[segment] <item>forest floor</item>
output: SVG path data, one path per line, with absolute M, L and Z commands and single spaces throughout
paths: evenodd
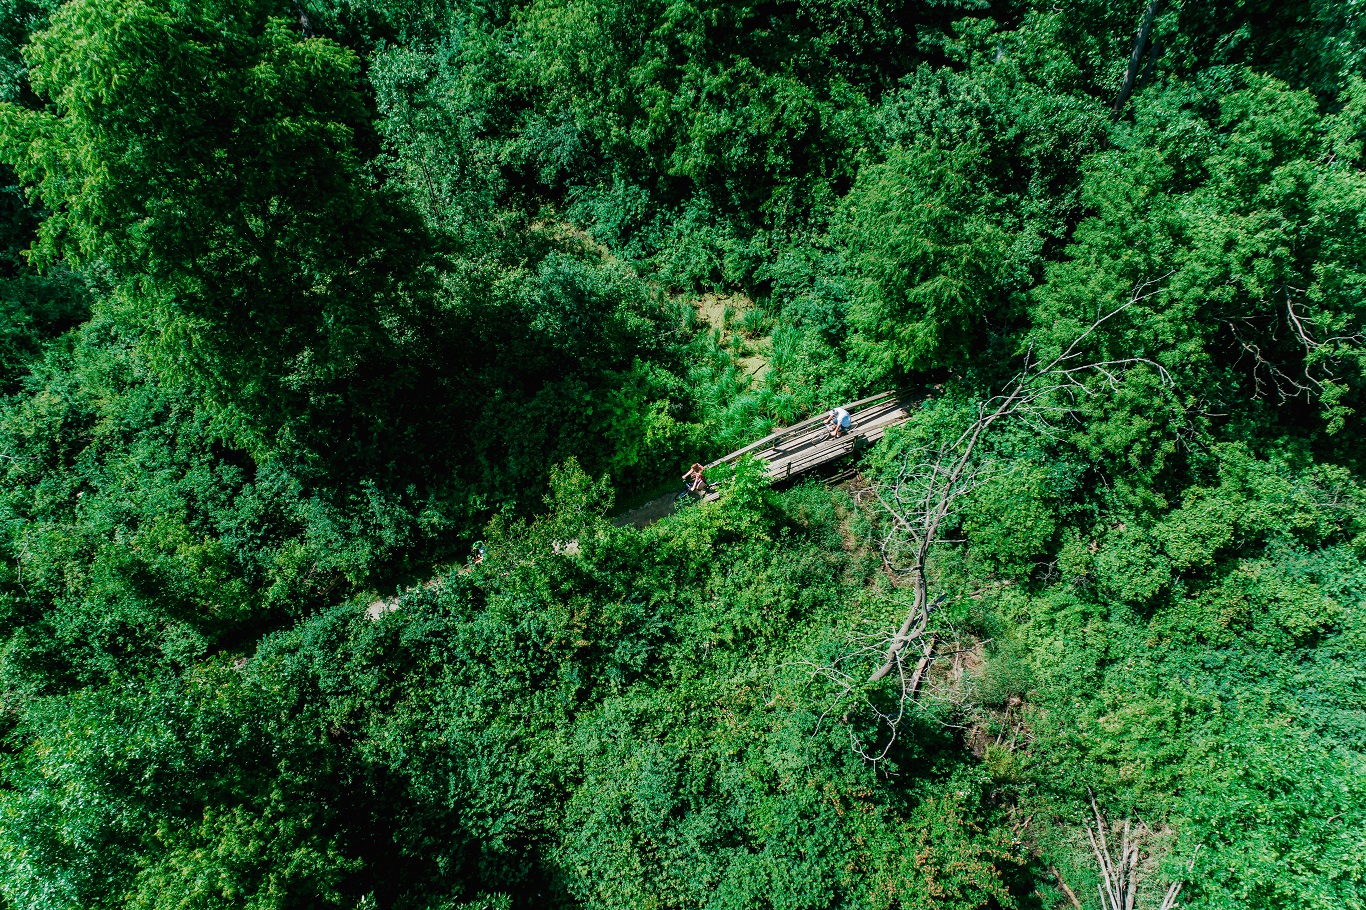
M 750 326 L 755 325 L 747 314 L 758 313 L 758 307 L 752 299 L 742 293 L 721 293 L 709 292 L 701 295 L 694 304 L 699 320 L 717 332 L 723 344 L 726 343 L 728 331 L 735 348 L 735 360 L 738 367 L 754 382 L 761 381 L 769 369 L 769 359 L 766 355 L 771 337 L 755 332 Z

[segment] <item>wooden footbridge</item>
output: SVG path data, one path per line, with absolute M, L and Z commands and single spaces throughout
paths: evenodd
M 833 438 L 827 422 L 828 411 L 783 429 L 704 466 L 707 471 L 724 464 L 734 463 L 747 454 L 766 462 L 768 476 L 775 482 L 781 482 L 870 446 L 882 438 L 888 428 L 905 422 L 909 417 L 909 406 L 894 392 L 887 392 L 842 405 L 851 415 L 851 427 L 845 435 Z M 703 498 L 707 500 L 715 499 L 720 492 L 713 488 Z
M 775 483 L 781 483 L 866 448 L 882 438 L 888 428 L 904 422 L 909 418 L 909 402 L 895 392 L 887 392 L 842 405 L 851 415 L 851 426 L 848 434 L 831 438 L 826 412 L 776 432 L 704 466 L 707 472 L 721 465 L 733 463 L 745 456 L 751 455 L 765 462 L 768 475 Z M 674 510 L 676 493 L 670 494 L 616 516 L 613 521 L 622 526 L 631 525 L 642 527 L 658 520 Z M 714 484 L 701 498 L 705 501 L 715 500 L 721 493 Z

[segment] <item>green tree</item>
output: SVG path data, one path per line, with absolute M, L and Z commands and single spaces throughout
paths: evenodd
M 1010 223 L 974 182 L 983 171 L 983 151 L 970 145 L 946 150 L 929 141 L 907 149 L 894 149 L 886 162 L 865 168 L 847 201 L 849 252 L 856 290 L 850 309 L 851 345 L 878 376 L 893 376 L 940 367 L 961 365 L 980 347 L 989 323 L 1012 317 L 1019 306 L 1017 292 L 1021 277 L 1012 266 Z
M 359 83 L 359 62 L 351 52 L 323 38 L 303 39 L 287 5 L 270 2 L 191 4 L 170 0 L 84 0 L 65 5 L 26 49 L 30 81 L 47 106 L 33 111 L 8 103 L 0 114 L 0 152 L 47 210 L 34 252 L 39 263 L 97 264 L 115 278 L 114 302 L 142 329 L 165 369 L 189 379 L 238 416 L 249 438 L 266 439 L 313 397 L 365 382 L 363 363 L 392 360 L 414 328 L 412 290 L 431 252 L 418 222 L 376 187 L 365 165 L 369 116 Z
M 1310 404 L 1318 407 L 1329 430 L 1340 429 L 1359 406 L 1364 347 L 1359 328 L 1366 319 L 1366 275 L 1362 271 L 1361 205 L 1366 187 L 1361 177 L 1360 102 L 1353 99 L 1338 116 L 1320 119 L 1314 98 L 1267 77 L 1244 71 L 1232 75 L 1234 89 L 1209 99 L 1188 85 L 1178 85 L 1135 106 L 1136 127 L 1121 133 L 1120 148 L 1095 156 L 1088 164 L 1084 194 L 1094 213 L 1077 227 L 1066 259 L 1049 267 L 1048 281 L 1037 290 L 1033 321 L 1051 337 L 1061 338 L 1141 290 L 1141 299 L 1098 338 L 1107 356 L 1157 355 L 1168 363 L 1183 394 L 1201 402 L 1198 410 L 1252 414 L 1271 402 L 1287 406 L 1257 418 L 1278 421 Z
M 308 692 L 267 671 L 265 677 L 217 663 L 199 667 L 179 680 L 158 675 L 40 704 L 28 717 L 28 747 L 15 756 L 0 804 L 6 823 L 0 836 L 0 855 L 7 869 L 0 890 L 13 905 L 41 908 L 91 907 L 237 907 L 346 906 L 371 889 L 357 875 L 376 828 L 368 791 L 350 784 L 363 769 L 332 740 L 305 699 Z

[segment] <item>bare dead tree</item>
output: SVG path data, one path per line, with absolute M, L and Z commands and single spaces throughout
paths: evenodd
M 1139 839 L 1131 836 L 1131 821 L 1127 819 L 1123 822 L 1122 836 L 1117 857 L 1113 855 L 1107 836 L 1109 825 L 1102 815 L 1092 794 L 1090 800 L 1095 817 L 1094 825 L 1087 823 L 1086 832 L 1096 859 L 1100 874 L 1099 890 L 1101 895 L 1102 910 L 1132 910 L 1137 893 L 1139 853 Z
M 1086 360 L 1087 343 L 1103 325 L 1133 305 L 1159 293 L 1165 276 L 1137 285 L 1124 304 L 1100 314 L 1059 353 L 1045 360 L 1029 349 L 1022 367 L 1001 393 L 979 404 L 969 424 L 953 439 L 911 453 L 891 483 L 862 490 L 855 501 L 876 503 L 887 522 L 879 544 L 882 564 L 893 583 L 888 595 L 903 619 L 893 631 L 871 619 L 849 633 L 844 650 L 832 661 L 793 664 L 831 684 L 828 702 L 817 723 L 817 730 L 833 715 L 848 725 L 851 748 L 869 762 L 878 763 L 889 754 L 909 710 L 922 692 L 933 701 L 966 711 L 961 686 L 944 685 L 929 672 L 936 661 L 951 660 L 955 666 L 983 642 L 973 642 L 942 621 L 931 630 L 931 617 L 950 594 L 931 590 L 930 559 L 937 546 L 956 542 L 943 533 L 956 524 L 956 510 L 967 495 L 1003 470 L 980 456 L 982 440 L 992 427 L 1007 419 L 1020 419 L 1044 433 L 1057 434 L 1057 421 L 1075 414 L 1079 401 L 1119 387 L 1128 369 L 1144 365 L 1156 372 L 1165 386 L 1173 383 L 1163 366 L 1145 357 Z M 869 745 L 850 722 L 855 703 L 874 720 L 879 733 Z M 890 692 L 877 686 L 890 677 L 896 681 Z
M 1087 822 L 1085 828 L 1098 868 L 1100 879 L 1098 884 L 1102 910 L 1134 910 L 1144 861 L 1147 856 L 1146 843 L 1153 833 L 1145 825 L 1126 818 L 1118 830 L 1102 814 L 1093 794 L 1088 794 L 1094 818 Z M 1168 885 L 1158 910 L 1173 910 L 1185 881 L 1179 880 Z M 1117 853 L 1111 842 L 1111 836 L 1117 832 L 1120 836 Z M 1187 873 L 1193 872 L 1194 853 Z M 1070 895 L 1073 903 L 1079 905 L 1074 895 Z
M 997 473 L 991 462 L 978 458 L 981 439 L 997 423 L 1012 418 L 1022 419 L 1042 432 L 1052 434 L 1052 425 L 1060 416 L 1072 413 L 1079 399 L 1099 394 L 1100 389 L 1117 389 L 1126 370 L 1143 364 L 1156 370 L 1165 386 L 1172 382 L 1163 366 L 1145 357 L 1092 361 L 1083 359 L 1086 342 L 1101 326 L 1134 304 L 1160 293 L 1163 277 L 1138 285 L 1122 305 L 1100 316 L 1057 355 L 1044 362 L 1030 348 L 1023 366 L 1001 393 L 977 405 L 975 418 L 952 440 L 916 451 L 903 463 L 894 481 L 885 488 L 872 490 L 891 521 L 881 543 L 881 555 L 888 572 L 904 580 L 913 595 L 903 622 L 887 643 L 881 664 L 867 679 L 868 684 L 878 683 L 896 670 L 904 677 L 903 654 L 907 645 L 925 635 L 933 607 L 943 599 L 931 603 L 928 565 L 931 552 L 952 520 L 961 500 Z
M 900 729 L 919 692 L 929 684 L 928 669 L 934 659 L 954 660 L 974 649 L 963 645 L 962 639 L 948 627 L 924 637 L 920 657 L 913 672 L 904 667 L 890 703 L 872 697 L 864 677 L 866 661 L 882 652 L 885 637 L 875 632 L 864 631 L 851 636 L 852 648 L 831 662 L 800 661 L 787 666 L 800 668 L 833 684 L 833 689 L 817 722 L 816 729 L 820 729 L 833 713 L 846 724 L 851 750 L 869 763 L 876 765 L 885 759 L 897 741 Z M 869 741 L 850 725 L 851 712 L 855 704 L 872 716 L 877 732 Z M 952 703 L 954 693 L 936 691 L 936 700 Z

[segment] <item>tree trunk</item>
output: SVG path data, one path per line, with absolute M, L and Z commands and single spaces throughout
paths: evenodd
M 1083 910 L 1083 906 L 1076 895 L 1063 879 L 1061 875 L 1055 867 L 1050 867 L 1050 871 L 1075 910 Z
M 922 657 L 919 662 L 914 673 L 909 686 L 910 698 L 914 700 L 917 696 L 918 690 L 931 661 L 937 637 L 933 632 L 927 638 Z
M 1145 8 L 1143 18 L 1135 42 L 1133 51 L 1119 95 L 1113 107 L 1113 114 L 1117 116 L 1132 92 L 1151 32 L 1153 20 L 1162 0 L 1149 0 Z
M 302 35 L 305 39 L 312 38 L 314 35 L 310 20 L 304 7 L 300 0 L 295 0 L 294 6 L 298 12 Z

